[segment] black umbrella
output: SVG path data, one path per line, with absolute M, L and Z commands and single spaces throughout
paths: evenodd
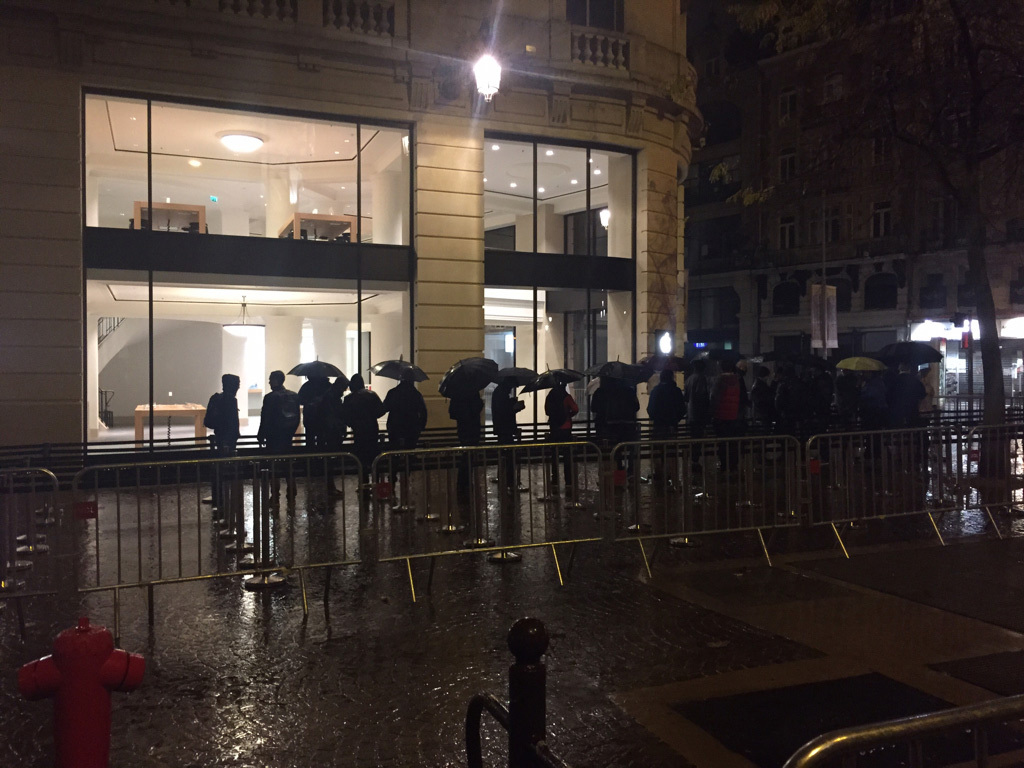
M 584 374 L 578 371 L 572 369 L 558 368 L 559 369 L 548 370 L 538 376 L 523 388 L 523 393 L 538 391 L 542 389 L 548 389 L 584 379 Z
M 689 364 L 684 357 L 673 355 L 659 354 L 656 354 L 645 357 L 636 364 L 649 368 L 655 372 L 659 372 L 663 370 L 668 370 L 680 372 L 684 372 L 689 369 Z
M 517 387 L 526 385 L 537 379 L 537 373 L 531 369 L 519 367 L 504 368 L 498 371 L 495 377 L 495 382 L 501 382 L 508 379 L 512 379 Z
M 337 377 L 345 377 L 342 371 L 334 365 L 323 361 L 316 360 L 312 362 L 301 363 L 293 367 L 288 373 L 288 375 L 304 376 L 308 378 Z
M 410 362 L 399 359 L 397 360 L 386 360 L 373 365 L 370 369 L 370 373 L 377 376 L 397 380 L 401 380 L 403 375 L 406 371 L 413 371 L 413 381 L 420 382 L 427 380 L 429 378 L 422 369 Z
M 457 362 L 446 372 L 439 384 L 439 391 L 445 398 L 457 398 L 475 394 L 494 381 L 499 369 L 495 361 L 483 357 L 463 359 Z
M 648 381 L 654 374 L 653 369 L 645 365 L 625 363 L 618 361 L 610 361 L 605 363 L 588 368 L 585 372 L 587 376 L 599 376 L 605 378 L 617 379 L 632 383 L 640 383 Z
M 943 358 L 941 353 L 929 344 L 917 341 L 904 341 L 887 345 L 871 356 L 888 362 L 905 363 L 911 365 L 922 365 L 941 362 Z

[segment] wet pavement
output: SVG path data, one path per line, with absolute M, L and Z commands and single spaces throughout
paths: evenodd
M 147 676 L 139 692 L 114 695 L 113 766 L 455 766 L 465 764 L 463 733 L 466 703 L 477 692 L 505 697 L 508 626 L 525 615 L 542 619 L 553 637 L 547 659 L 549 744 L 574 766 L 750 766 L 760 753 L 773 766 L 815 726 L 781 720 L 767 751 L 716 730 L 718 721 L 744 722 L 766 692 L 881 675 L 912 702 L 968 703 L 993 696 L 982 683 L 999 677 L 991 665 L 1016 665 L 1024 643 L 1018 600 L 1024 537 L 996 541 L 987 514 L 974 510 L 935 516 L 948 547 L 940 548 L 928 516 L 892 517 L 839 528 L 853 559 L 846 560 L 830 528 L 783 527 L 765 537 L 775 568 L 768 567 L 756 531 L 693 537 L 688 548 L 649 544 L 652 579 L 636 542 L 561 544 L 557 564 L 549 546 L 524 550 L 522 562 L 496 565 L 479 552 L 411 562 L 419 602 L 412 602 L 405 560 L 334 567 L 327 599 L 325 569 L 306 572 L 310 614 L 304 621 L 298 576 L 274 593 L 247 593 L 236 578 L 156 586 L 153 628 L 148 627 L 144 589 L 122 590 L 120 646 L 147 656 Z M 379 555 L 411 555 L 478 537 L 527 543 L 605 535 L 649 514 L 659 503 L 656 487 L 616 490 L 612 510 L 600 507 L 595 479 L 581 474 L 576 488 L 551 501 L 540 469 L 522 474 L 527 491 L 507 494 L 481 476 L 474 495 L 443 508 L 440 520 L 424 520 L 430 498 L 450 497 L 453 471 L 412 493 L 417 510 L 396 515 L 382 502 L 361 517 L 353 478 L 338 477 L 340 495 L 301 486 L 296 505 L 277 507 L 270 520 L 278 559 L 295 565 L 361 558 L 371 546 Z M 51 533 L 54 555 L 37 569 L 55 586 L 110 584 L 117 581 L 209 573 L 223 566 L 210 509 L 199 502 L 206 486 L 184 483 L 180 492 L 98 493 L 100 520 Z M 111 592 L 59 601 L 54 597 L 26 599 L 27 639 L 20 639 L 12 604 L 0 614 L 0 766 L 51 766 L 50 703 L 27 703 L 16 694 L 14 672 L 20 664 L 49 652 L 53 636 L 83 612 L 110 626 L 114 613 Z M 485 764 L 506 761 L 501 728 L 485 719 Z M 737 510 L 722 488 L 723 503 L 680 501 L 682 514 Z M 955 661 L 990 656 L 985 675 L 956 674 Z M 718 719 L 693 715 L 711 701 L 730 702 Z M 996 520 L 1007 537 L 1019 535 L 1020 519 L 1002 514 Z M 849 709 L 820 714 L 828 724 L 855 721 Z M 449 508 L 465 532 L 442 534 Z M 377 522 L 373 538 L 359 532 L 368 522 Z M 780 510 L 746 511 L 777 519 Z

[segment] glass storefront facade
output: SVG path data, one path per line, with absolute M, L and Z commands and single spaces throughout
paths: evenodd
M 381 396 L 394 382 L 369 376 L 368 367 L 382 359 L 413 358 L 410 276 L 411 175 L 410 128 L 99 93 L 85 96 L 85 243 L 88 394 L 105 403 L 108 439 L 124 439 L 138 405 L 204 403 L 220 386 L 220 373 L 232 372 L 242 377 L 241 418 L 257 416 L 269 372 L 318 358 L 335 364 L 349 375 L 358 371 Z M 157 423 L 155 439 L 169 435 L 167 425 Z M 257 422 L 243 423 L 243 433 L 255 433 Z M 289 377 L 285 385 L 296 390 L 303 380 Z

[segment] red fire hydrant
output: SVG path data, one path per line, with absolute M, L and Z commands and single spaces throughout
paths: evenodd
M 132 691 L 141 684 L 145 668 L 145 659 L 140 655 L 114 648 L 112 636 L 106 628 L 90 626 L 88 617 L 81 617 L 77 627 L 62 631 L 54 643 L 53 654 L 24 665 L 18 672 L 19 691 L 30 701 L 55 696 L 54 725 L 57 768 L 109 768 L 111 718 L 110 691 Z

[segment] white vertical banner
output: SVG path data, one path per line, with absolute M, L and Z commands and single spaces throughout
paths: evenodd
M 826 349 L 838 348 L 837 308 L 836 287 L 814 283 L 811 288 L 811 347 L 815 349 L 828 348 Z

